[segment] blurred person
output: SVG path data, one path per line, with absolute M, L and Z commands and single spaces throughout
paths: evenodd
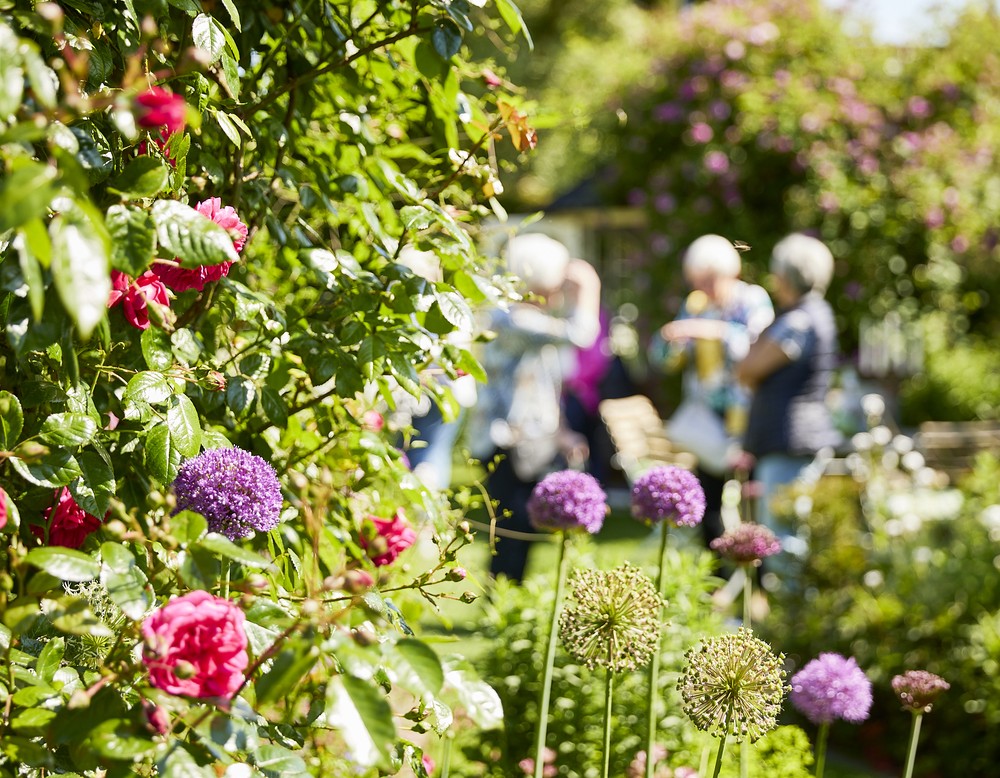
M 570 348 L 589 348 L 599 336 L 600 279 L 591 264 L 573 257 L 562 243 L 537 232 L 512 237 L 506 249 L 507 271 L 521 279 L 530 293 L 525 301 L 491 310 L 487 328 L 496 334 L 483 348 L 482 363 L 488 378 L 470 420 L 469 441 L 474 455 L 484 462 L 496 462 L 486 481 L 489 496 L 497 502 L 500 520 L 499 529 L 531 534 L 526 504 L 535 485 L 546 473 L 569 466 L 582 467 L 588 455 L 586 438 L 568 428 L 560 402 Z M 531 540 L 500 535 L 490 564 L 490 574 L 519 582 L 524 576 Z
M 782 539 L 784 550 L 798 552 L 801 546 L 790 528 L 777 526 L 770 503 L 777 490 L 801 478 L 818 453 L 842 443 L 826 401 L 839 354 L 833 310 L 824 297 L 832 277 L 834 261 L 828 247 L 816 239 L 797 232 L 784 238 L 774 247 L 770 260 L 773 296 L 779 315 L 754 343 L 736 371 L 740 380 L 754 392 L 744 442 L 745 450 L 755 458 L 754 475 L 761 488 L 756 518 Z M 787 561 L 774 558 L 779 568 L 787 567 Z
M 686 414 L 687 409 L 699 408 L 701 422 L 694 431 L 695 435 L 731 442 L 716 455 L 699 457 L 696 474 L 706 492 L 706 511 L 701 527 L 705 547 L 723 534 L 722 507 L 724 486 L 733 476 L 735 467 L 742 464 L 736 443 L 744 431 L 750 399 L 747 391 L 736 379 L 735 368 L 747 355 L 753 343 L 774 318 L 773 306 L 765 288 L 741 281 L 741 257 L 733 243 L 722 236 L 710 234 L 700 237 L 690 244 L 682 260 L 684 277 L 691 290 L 675 319 L 661 327 L 654 335 L 650 348 L 651 362 L 669 370 L 682 369 L 682 401 L 677 414 Z M 677 438 L 676 443 L 698 455 L 700 448 Z M 680 432 L 673 427 L 668 429 L 668 434 Z

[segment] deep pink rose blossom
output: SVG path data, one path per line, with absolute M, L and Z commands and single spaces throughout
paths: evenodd
M 164 139 L 184 128 L 186 105 L 183 97 L 171 93 L 157 86 L 153 86 L 146 92 L 139 95 L 135 99 L 136 107 L 134 111 L 137 123 L 141 128 L 152 129 L 162 128 L 164 132 Z
M 375 537 L 369 540 L 363 532 L 360 538 L 360 542 L 363 548 L 367 551 L 373 563 L 378 566 L 390 565 L 403 551 L 412 546 L 416 539 L 416 534 L 407 520 L 403 512 L 400 508 L 391 519 L 385 519 L 369 516 L 367 520 L 374 524 L 376 531 Z
M 151 685 L 171 694 L 196 698 L 219 698 L 229 700 L 244 683 L 244 670 L 248 667 L 247 638 L 244 631 L 245 615 L 235 603 L 203 591 L 197 590 L 171 600 L 153 612 L 142 624 L 144 643 L 143 660 L 148 670 Z
M 153 264 L 153 272 L 171 289 L 177 293 L 192 289 L 200 291 L 210 282 L 217 281 L 228 274 L 232 263 L 227 261 L 193 268 L 182 268 L 177 260 L 159 260 Z M 221 206 L 221 198 L 210 198 L 197 204 L 194 209 L 225 229 L 233 240 L 234 249 L 238 253 L 242 251 L 248 237 L 248 229 L 232 206 Z
M 62 487 L 56 506 L 47 509 L 44 515 L 48 528 L 47 542 L 49 546 L 59 546 L 77 550 L 82 547 L 87 537 L 101 526 L 102 520 L 84 511 L 75 501 L 68 488 Z M 31 532 L 44 540 L 46 536 L 44 527 L 34 526 Z
M 6 526 L 8 519 L 8 496 L 4 490 L 0 487 L 0 529 Z
M 111 273 L 112 289 L 107 304 L 110 309 L 121 302 L 125 318 L 135 327 L 144 331 L 150 326 L 149 307 L 152 303 L 169 309 L 169 299 L 166 287 L 153 271 L 146 271 L 134 281 L 126 274 L 113 269 Z

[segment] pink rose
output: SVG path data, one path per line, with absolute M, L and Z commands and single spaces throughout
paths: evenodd
M 381 431 L 384 426 L 384 418 L 380 413 L 374 410 L 369 410 L 364 413 L 362 419 L 362 424 L 364 428 L 376 432 Z
M 169 693 L 196 698 L 215 698 L 230 699 L 244 683 L 244 671 L 248 665 L 247 640 L 244 630 L 245 615 L 234 603 L 197 589 L 183 596 L 172 599 L 156 610 L 144 621 L 141 628 L 144 640 L 143 660 L 148 670 L 152 685 Z
M 150 326 L 149 308 L 151 304 L 169 308 L 169 299 L 166 287 L 153 271 L 146 271 L 134 281 L 126 274 L 113 269 L 111 273 L 112 289 L 107 304 L 110 309 L 121 301 L 125 318 L 136 328 L 144 330 Z
M 48 546 L 58 546 L 74 549 L 81 548 L 87 537 L 101 526 L 102 520 L 84 511 L 73 498 L 68 488 L 63 487 L 59 494 L 57 504 L 45 511 L 44 517 L 48 525 L 47 542 Z M 45 529 L 34 525 L 31 530 L 35 536 L 44 540 L 46 536 Z
M 8 496 L 4 490 L 0 487 L 0 529 L 7 525 L 8 518 Z
M 378 566 L 385 566 L 395 561 L 399 554 L 411 546 L 416 541 L 416 534 L 406 519 L 402 509 L 398 509 L 392 519 L 383 519 L 369 515 L 367 520 L 374 525 L 376 532 L 374 538 L 369 539 L 364 532 L 360 538 L 361 545 L 368 553 L 373 563 Z
M 152 269 L 162 282 L 177 293 L 193 289 L 200 291 L 210 282 L 217 281 L 228 274 L 232 263 L 227 261 L 215 264 L 193 268 L 182 268 L 177 260 L 159 260 L 153 264 Z M 232 206 L 221 207 L 221 198 L 210 198 L 197 204 L 194 209 L 213 221 L 227 231 L 233 240 L 233 244 L 237 253 L 241 252 L 248 237 L 248 228 L 241 220 Z
M 433 759 L 427 754 L 423 754 L 421 761 L 425 771 L 428 775 L 432 774 L 435 768 L 435 763 Z
M 153 86 L 145 93 L 138 95 L 135 99 L 136 106 L 134 111 L 138 125 L 146 129 L 153 129 L 162 128 L 162 136 L 165 141 L 171 134 L 183 130 L 185 121 L 186 104 L 182 97 L 171 93 L 157 86 Z

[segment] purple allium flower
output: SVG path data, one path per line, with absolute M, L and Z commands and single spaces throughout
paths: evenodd
M 942 693 L 950 688 L 950 684 L 939 676 L 924 670 L 911 670 L 893 678 L 891 683 L 893 688 L 904 708 L 914 713 L 929 713 L 933 704 Z
M 632 490 L 631 507 L 633 518 L 655 524 L 668 519 L 681 526 L 695 526 L 701 522 L 705 512 L 705 495 L 702 487 L 696 476 L 686 469 L 674 466 L 665 465 L 651 468 L 636 479 Z
M 594 535 L 600 530 L 607 512 L 606 495 L 596 479 L 587 473 L 569 470 L 550 473 L 536 485 L 527 503 L 527 508 L 531 524 L 535 529 L 552 531 L 582 529 Z
M 200 513 L 207 519 L 209 531 L 220 533 L 233 540 L 249 537 L 254 531 L 266 532 L 277 526 L 282 505 L 280 485 L 274 469 L 263 459 L 239 448 L 234 447 L 209 450 L 183 463 L 172 486 L 178 503 L 175 512 L 190 510 Z
M 726 531 L 722 536 L 711 541 L 710 546 L 721 555 L 738 563 L 759 563 L 762 559 L 780 552 L 782 547 L 780 541 L 770 529 L 762 525 L 750 523 L 744 523 L 731 530 Z
M 843 719 L 852 723 L 860 723 L 867 720 L 872 703 L 872 684 L 853 658 L 847 658 L 835 653 L 827 652 L 806 664 L 791 680 L 791 691 L 790 698 L 794 706 L 816 725 L 827 724 L 837 719 Z

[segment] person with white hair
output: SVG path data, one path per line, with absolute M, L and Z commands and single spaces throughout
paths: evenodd
M 743 446 L 756 460 L 754 474 L 762 489 L 757 509 L 757 521 L 770 527 L 782 539 L 786 552 L 800 546 L 789 527 L 777 526 L 769 505 L 776 491 L 800 478 L 819 452 L 839 446 L 842 441 L 826 402 L 839 353 L 833 310 L 824 297 L 833 275 L 834 261 L 830 250 L 818 239 L 796 232 L 776 243 L 771 256 L 772 292 L 779 313 L 773 324 L 762 333 L 738 368 L 738 378 L 754 392 Z M 770 560 L 772 567 L 788 568 L 788 557 Z
M 682 402 L 667 430 L 676 444 L 699 456 L 696 473 L 706 493 L 706 510 L 701 529 L 706 547 L 724 532 L 722 513 L 723 490 L 739 459 L 738 440 L 743 431 L 749 404 L 749 393 L 736 380 L 735 367 L 747 354 L 752 344 L 774 317 L 773 307 L 765 289 L 741 280 L 741 257 L 733 243 L 721 235 L 707 234 L 693 241 L 683 255 L 682 264 L 684 277 L 691 290 L 675 319 L 661 327 L 654 336 L 649 351 L 651 361 L 669 370 L 682 368 Z M 681 415 L 701 420 L 692 426 L 693 439 L 684 440 L 679 422 Z M 704 444 L 709 439 L 720 442 L 721 446 Z
M 585 438 L 567 427 L 560 404 L 564 371 L 568 368 L 567 351 L 572 347 L 589 347 L 599 335 L 600 279 L 593 267 L 582 259 L 573 258 L 564 244 L 538 232 L 517 235 L 509 241 L 505 254 L 507 270 L 524 282 L 529 293 L 522 302 L 492 309 L 487 327 L 495 336 L 484 347 L 481 358 L 488 380 L 480 390 L 467 435 L 472 453 L 485 463 L 495 461 L 486 484 L 490 496 L 497 501 L 501 514 L 509 514 L 499 525 L 500 530 L 514 530 L 513 536 L 500 535 L 490 567 L 492 576 L 503 575 L 515 582 L 524 577 L 531 542 L 515 535 L 532 532 L 527 513 L 527 500 L 538 481 L 550 471 L 585 462 L 588 452 Z

